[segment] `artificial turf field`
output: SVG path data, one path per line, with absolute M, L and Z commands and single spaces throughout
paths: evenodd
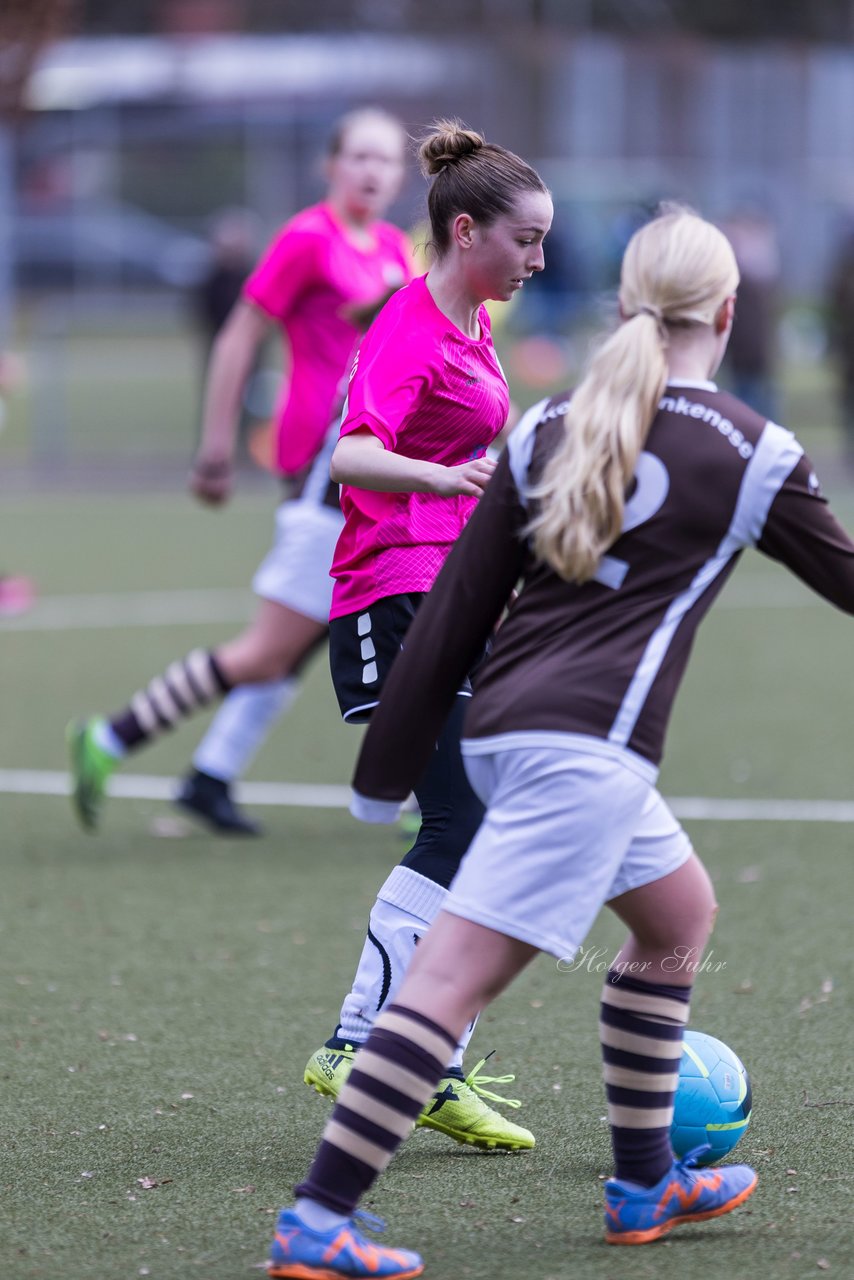
M 115 799 L 95 837 L 79 832 L 62 797 L 3 793 L 0 862 L 0 1033 L 2 1037 L 0 1275 L 10 1278 L 215 1280 L 260 1274 L 277 1209 L 306 1168 L 329 1106 L 300 1083 L 305 1059 L 331 1031 L 376 888 L 404 847 L 396 831 L 357 825 L 344 810 L 273 807 L 258 810 L 268 835 L 245 843 L 176 832 L 166 802 Z M 537 1150 L 518 1156 L 480 1154 L 423 1131 L 412 1138 L 365 1206 L 389 1220 L 388 1241 L 420 1250 L 435 1280 L 609 1280 L 706 1274 L 745 1277 L 849 1276 L 852 1139 L 851 919 L 854 896 L 850 826 L 833 822 L 685 821 L 713 876 L 721 908 L 705 972 L 698 977 L 691 1023 L 730 1042 L 750 1068 L 754 1118 L 737 1151 L 760 1171 L 759 1189 L 744 1209 L 642 1249 L 609 1250 L 601 1241 L 601 1177 L 610 1167 L 596 1035 L 600 960 L 614 953 L 620 934 L 604 915 L 590 933 L 591 959 L 569 974 L 542 957 L 481 1020 L 468 1060 L 498 1050 L 487 1070 L 518 1076 L 506 1092 L 525 1101 L 516 1117 L 537 1133 Z M 273 492 L 245 492 L 226 513 L 204 513 L 179 494 L 38 493 L 4 499 L 0 515 L 3 562 L 38 579 L 43 604 L 19 624 L 2 624 L 1 770 L 55 771 L 65 767 L 63 727 L 73 713 L 112 709 L 176 655 L 232 634 L 239 620 L 131 626 L 129 597 L 188 588 L 236 592 L 267 546 Z M 702 630 L 672 726 L 661 788 L 668 797 L 851 800 L 851 624 L 756 554 L 746 559 Z M 359 733 L 340 725 L 321 656 L 297 705 L 260 754 L 250 777 L 276 781 L 346 783 Z M 130 763 L 124 772 L 168 775 L 184 768 L 201 730 L 201 720 Z M 41 625 L 57 597 L 113 596 L 112 624 L 64 626 L 61 609 Z M 837 479 L 825 477 L 840 513 L 854 526 L 854 501 Z

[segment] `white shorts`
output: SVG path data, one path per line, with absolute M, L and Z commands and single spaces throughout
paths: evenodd
M 576 954 L 604 902 L 669 874 L 685 862 L 692 852 L 690 840 L 653 785 L 620 760 L 607 755 L 554 747 L 517 747 L 470 755 L 463 743 L 464 763 L 474 790 L 487 806 L 487 813 L 451 885 L 443 909 L 568 960 Z
M 333 508 L 299 500 L 290 500 L 281 503 L 276 512 L 274 544 L 257 570 L 252 585 L 255 593 L 325 625 L 329 622 L 333 584 L 329 573 L 336 544 L 343 525 L 343 516 Z

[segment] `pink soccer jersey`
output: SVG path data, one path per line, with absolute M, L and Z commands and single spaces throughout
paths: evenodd
M 391 451 L 451 467 L 482 456 L 507 419 L 509 392 L 490 337 L 489 317 L 484 306 L 480 311 L 481 338 L 469 339 L 439 310 L 422 276 L 397 293 L 382 310 L 363 340 L 350 382 L 341 436 L 366 427 Z M 344 485 L 340 497 L 346 523 L 338 542 L 331 572 L 335 580 L 331 618 L 353 613 L 388 595 L 428 591 L 478 501 L 463 495 L 448 498 L 429 493 L 386 493 Z
M 278 411 L 276 463 L 281 472 L 292 475 L 310 462 L 319 449 L 333 414 L 360 332 L 344 312 L 351 306 L 369 304 L 411 279 L 410 250 L 405 234 L 389 223 L 373 224 L 374 248 L 363 248 L 354 243 L 329 206 L 323 202 L 299 213 L 279 232 L 245 284 L 242 296 L 282 324 L 289 348 L 290 373 Z

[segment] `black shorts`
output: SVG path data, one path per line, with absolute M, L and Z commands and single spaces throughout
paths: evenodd
M 330 664 L 333 683 L 343 718 L 347 723 L 367 723 L 374 707 L 378 704 L 381 690 L 396 654 L 402 649 L 405 635 L 425 594 L 415 592 L 382 598 L 363 610 L 331 620 L 329 628 Z M 467 677 L 459 692 L 471 696 L 471 681 Z

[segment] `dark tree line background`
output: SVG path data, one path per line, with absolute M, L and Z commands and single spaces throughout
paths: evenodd
M 509 30 L 522 26 L 638 33 L 692 32 L 722 39 L 773 38 L 847 43 L 854 40 L 854 0 L 701 0 L 319 0 L 192 0 L 73 0 L 70 21 L 74 30 L 86 34 L 139 33 L 216 30 L 296 32 L 372 29 L 454 34 Z

